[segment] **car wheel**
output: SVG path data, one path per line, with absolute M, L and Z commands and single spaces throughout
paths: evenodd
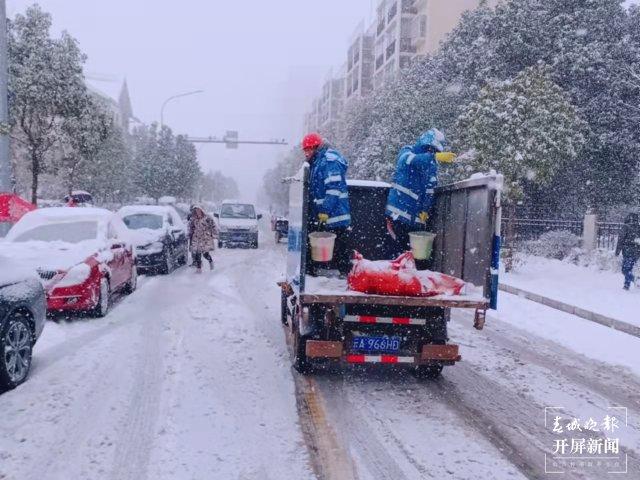
M 288 312 L 287 297 L 284 291 L 285 290 L 281 290 L 281 321 L 283 325 L 288 325 Z
M 292 326 L 291 324 L 293 339 L 293 355 L 294 353 L 293 366 L 298 372 L 306 375 L 312 372 L 312 366 L 306 354 L 306 342 L 308 337 L 300 333 L 298 319 L 292 320 Z
M 98 302 L 93 312 L 95 316 L 100 318 L 106 316 L 110 308 L 111 304 L 111 298 L 109 281 L 106 277 L 102 277 L 100 281 L 99 294 Z
M 171 273 L 173 266 L 172 258 L 171 254 L 169 250 L 166 250 L 163 259 L 163 263 L 160 268 L 160 273 L 166 275 L 170 273 Z
M 222 241 L 218 241 L 218 248 L 223 248 L 224 246 L 223 242 Z
M 137 267 L 134 265 L 132 269 L 131 278 L 130 280 L 126 285 L 124 289 L 124 293 L 128 295 L 132 293 L 136 290 L 137 286 L 137 275 L 138 277 Z
M 251 248 L 255 249 L 258 249 L 258 240 L 256 239 L 253 243 L 252 241 Z
M 32 359 L 33 337 L 31 329 L 27 319 L 23 314 L 17 313 L 9 317 L 1 334 L 0 339 L 0 389 L 2 390 L 15 388 L 26 380 L 30 370 Z

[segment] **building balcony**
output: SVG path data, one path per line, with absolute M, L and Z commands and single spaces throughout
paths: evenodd
M 384 64 L 385 57 L 384 54 L 380 54 L 376 59 L 375 66 L 376 64 L 376 70 L 380 69 Z
M 401 10 L 403 14 L 412 14 L 414 15 L 418 13 L 418 8 L 415 4 L 415 0 L 402 0 L 402 8 Z
M 417 47 L 414 42 L 412 38 L 405 37 L 400 39 L 400 52 L 403 53 L 416 53 L 417 51 Z
M 379 20 L 377 27 L 377 36 L 379 36 L 384 32 L 386 25 L 385 19 L 383 16 L 383 18 Z

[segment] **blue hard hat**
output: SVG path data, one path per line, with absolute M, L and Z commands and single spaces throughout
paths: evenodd
M 421 135 L 417 142 L 420 147 L 425 148 L 430 146 L 434 148 L 439 152 L 445 151 L 446 143 L 445 135 L 436 128 L 432 128 L 426 132 Z

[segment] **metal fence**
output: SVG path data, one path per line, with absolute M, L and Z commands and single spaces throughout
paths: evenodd
M 610 250 L 615 250 L 618 238 L 624 224 L 616 222 L 597 222 L 597 244 L 598 248 Z
M 516 218 L 513 223 L 514 233 L 514 240 L 516 244 L 526 241 L 537 240 L 543 234 L 547 232 L 561 230 L 568 231 L 577 236 L 582 236 L 583 232 L 583 220 L 557 220 L 524 218 Z M 507 233 L 509 222 L 509 218 L 503 218 L 501 227 L 502 229 L 502 237 L 505 244 L 508 242 Z
M 516 218 L 513 225 L 514 231 L 514 240 L 516 245 L 526 241 L 536 240 L 543 234 L 550 231 L 556 231 L 561 230 L 570 232 L 575 235 L 581 237 L 583 236 L 583 227 L 584 223 L 582 219 L 568 220 L 554 220 L 535 218 Z M 618 237 L 624 223 L 614 222 L 597 222 L 597 247 L 602 249 L 611 250 L 615 249 Z M 503 218 L 502 223 L 502 232 L 503 242 L 506 246 L 509 240 L 507 234 L 507 230 L 509 222 L 509 218 Z

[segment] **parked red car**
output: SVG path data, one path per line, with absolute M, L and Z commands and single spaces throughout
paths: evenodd
M 0 253 L 37 270 L 47 293 L 48 311 L 87 311 L 99 316 L 106 315 L 111 305 L 112 296 L 117 291 L 132 292 L 136 289 L 137 277 L 133 248 L 129 238 L 128 229 L 117 215 L 105 209 L 56 207 L 41 209 L 27 213 L 9 232 L 4 242 L 0 242 Z

